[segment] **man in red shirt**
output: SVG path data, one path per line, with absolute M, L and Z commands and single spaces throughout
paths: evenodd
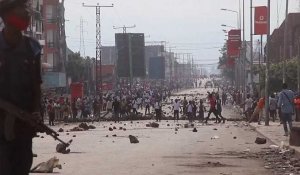
M 253 122 L 254 119 L 257 118 L 258 115 L 258 122 L 259 126 L 261 124 L 260 122 L 262 115 L 265 103 L 265 97 L 262 97 L 262 99 L 261 97 L 257 103 L 257 105 L 252 115 L 251 116 L 250 121 L 249 119 L 249 123 Z
M 295 110 L 296 114 L 296 120 L 297 122 L 300 121 L 300 94 L 298 94 L 294 99 Z
M 221 122 L 221 120 L 218 116 L 218 114 L 216 108 L 216 99 L 213 94 L 209 94 L 208 97 L 209 102 L 210 106 L 210 108 L 208 114 L 208 115 L 205 120 L 205 123 L 207 123 L 212 112 L 215 116 L 217 121 L 220 122 Z

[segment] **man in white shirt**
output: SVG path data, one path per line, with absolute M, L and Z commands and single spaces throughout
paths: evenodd
M 161 111 L 162 113 L 161 104 L 159 101 L 159 100 L 156 100 L 154 107 L 155 108 L 156 118 L 157 123 L 159 121 L 160 123 L 161 119 Z
M 193 111 L 193 106 L 192 101 L 189 101 L 189 103 L 187 107 L 187 112 L 188 118 L 190 123 L 192 123 L 193 119 L 192 120 L 193 115 L 192 117 Z
M 145 112 L 145 116 L 147 114 L 147 110 L 149 115 L 150 113 L 150 99 L 147 97 L 146 96 L 145 103 L 145 109 L 146 107 Z
M 179 117 L 179 112 L 181 105 L 179 100 L 177 99 L 176 99 L 173 105 L 174 115 L 174 123 L 176 119 L 177 121 L 178 123 Z
M 137 100 L 138 109 L 143 109 L 142 104 L 142 98 L 140 97 L 138 97 Z
M 247 100 L 246 98 L 244 105 L 245 103 L 245 114 L 247 119 L 250 119 L 253 102 L 253 99 L 251 98 L 249 94 L 247 96 Z
M 138 110 L 137 112 L 138 106 L 137 101 L 135 98 L 132 102 L 132 106 L 133 112 L 134 114 L 138 114 Z

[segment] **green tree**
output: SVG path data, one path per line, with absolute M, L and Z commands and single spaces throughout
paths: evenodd
M 80 55 L 79 51 L 78 53 L 71 54 L 68 56 L 68 60 L 66 66 L 66 72 L 68 77 L 71 77 L 72 81 L 73 82 L 84 81 L 84 74 L 85 62 L 84 60 Z
M 270 84 L 270 91 L 273 92 L 277 92 L 281 90 L 282 88 L 282 77 L 283 77 L 282 73 L 283 62 L 280 62 L 275 64 L 275 63 L 270 65 L 270 71 L 269 76 Z M 291 89 L 296 90 L 297 88 L 297 60 L 295 57 L 294 59 L 290 59 L 286 61 L 286 82 Z M 265 67 L 263 66 L 262 65 L 260 69 L 258 66 L 255 66 L 254 71 L 260 73 L 260 85 L 263 89 L 265 85 Z
M 221 56 L 219 58 L 219 67 L 223 66 L 225 65 L 226 67 L 228 57 L 227 56 L 227 49 L 226 42 L 222 48 L 221 48 L 220 52 Z M 230 68 L 226 68 L 228 67 L 221 69 L 222 75 L 226 78 L 230 80 L 232 83 L 234 79 L 234 69 Z

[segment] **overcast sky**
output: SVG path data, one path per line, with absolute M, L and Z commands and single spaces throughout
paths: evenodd
M 171 48 L 174 52 L 181 53 L 192 53 L 198 64 L 209 63 L 214 63 L 218 62 L 219 54 L 219 50 L 225 42 L 226 37 L 222 29 L 227 29 L 221 26 L 221 24 L 231 25 L 235 27 L 237 24 L 237 18 L 235 13 L 233 13 L 219 10 L 223 8 L 239 11 L 239 0 L 104 0 L 100 1 L 94 0 L 66 0 L 65 4 L 66 12 L 66 29 L 68 46 L 74 51 L 79 51 L 80 47 L 80 18 L 82 17 L 84 21 L 84 32 L 85 50 L 86 56 L 95 57 L 95 8 L 88 8 L 82 7 L 82 3 L 90 5 L 94 5 L 98 3 L 101 5 L 109 5 L 114 4 L 114 8 L 101 8 L 101 20 L 102 42 L 103 46 L 110 46 L 114 45 L 114 34 L 117 32 L 122 32 L 122 30 L 114 30 L 112 26 L 129 26 L 136 25 L 136 28 L 126 31 L 134 33 L 136 32 L 145 33 L 147 43 L 155 41 L 167 41 L 167 49 Z M 272 30 L 280 24 L 284 18 L 285 6 L 285 0 L 271 0 L 272 22 Z M 249 18 L 250 8 L 250 0 L 245 0 L 246 4 L 245 10 L 246 16 L 246 38 L 249 39 L 249 28 L 250 22 Z M 299 0 L 290 0 L 290 6 L 289 11 L 294 12 L 299 11 Z M 253 0 L 254 6 L 260 6 L 267 5 L 267 0 Z

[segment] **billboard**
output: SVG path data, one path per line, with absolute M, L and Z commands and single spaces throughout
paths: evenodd
M 149 60 L 149 79 L 165 79 L 165 57 L 151 57 Z
M 268 8 L 265 6 L 258 6 L 260 7 L 255 7 L 255 16 L 254 33 L 256 35 L 262 35 L 267 34 L 268 26 Z
M 236 58 L 240 56 L 241 39 L 241 30 L 237 29 L 233 29 L 228 32 L 227 49 L 227 56 L 231 58 Z
M 57 88 L 66 87 L 66 74 L 61 72 L 44 72 L 42 76 L 43 83 L 42 86 L 47 89 L 52 88 Z
M 118 59 L 117 60 L 117 73 L 119 77 L 130 77 L 130 64 L 129 66 L 130 61 L 129 58 L 131 53 L 132 63 L 132 69 L 133 77 L 145 77 L 146 72 L 145 65 L 145 47 L 144 34 L 138 33 L 118 33 L 116 34 L 115 35 L 115 39 Z
M 84 84 L 82 83 L 71 83 L 70 85 L 71 97 L 72 101 L 74 99 L 82 98 L 84 93 Z

